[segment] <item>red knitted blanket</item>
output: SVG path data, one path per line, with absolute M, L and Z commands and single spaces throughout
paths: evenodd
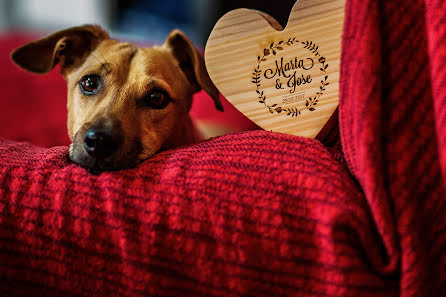
M 379 0 L 347 1 L 346 19 L 343 43 L 339 137 L 341 146 L 313 140 L 261 131 L 240 133 L 161 153 L 133 169 L 93 175 L 68 161 L 66 147 L 43 148 L 0 139 L 0 291 L 2 296 L 385 296 L 446 296 L 446 2 L 439 0 L 389 1 Z

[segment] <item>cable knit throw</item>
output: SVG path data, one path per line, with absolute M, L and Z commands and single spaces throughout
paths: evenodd
M 42 148 L 9 140 L 0 140 L 0 296 L 358 296 L 446 296 L 446 2 L 441 0 L 388 1 L 369 0 L 359 1 L 347 0 L 342 59 L 341 96 L 338 119 L 339 135 L 330 143 L 261 131 L 239 133 L 160 153 L 134 169 L 93 175 L 67 160 L 67 147 Z

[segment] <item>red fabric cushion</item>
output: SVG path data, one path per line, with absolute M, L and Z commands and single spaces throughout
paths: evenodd
M 0 286 L 6 296 L 340 296 L 445 296 L 446 231 L 446 123 L 446 72 L 443 67 L 446 61 L 446 25 L 441 22 L 446 16 L 446 3 L 440 0 L 392 1 L 348 1 L 343 46 L 339 123 L 342 151 L 322 145 L 319 141 L 261 131 L 229 135 L 198 144 L 161 153 L 133 169 L 93 175 L 68 161 L 66 146 L 47 149 L 5 140 L 0 142 Z
M 391 283 L 368 271 L 361 254 L 372 259 L 381 257 L 374 241 L 379 240 L 364 199 L 344 164 L 336 160 L 318 141 L 259 131 L 221 137 L 192 146 L 161 153 L 134 169 L 93 175 L 68 161 L 66 146 L 44 150 L 30 145 L 4 141 L 0 143 L 0 184 L 6 185 L 0 189 L 0 267 L 0 287 L 12 296 L 77 296 L 84 294 L 91 296 L 146 296 L 153 295 L 184 296 L 258 294 L 265 292 L 286 294 L 299 290 L 303 292 L 323 292 L 337 287 L 338 268 L 326 269 L 337 266 L 339 261 L 351 270 L 345 292 L 358 292 L 357 286 L 369 286 L 370 281 L 378 291 Z
M 35 295 L 36 286 L 42 296 L 77 296 L 84 294 L 97 296 L 140 295 L 198 296 L 205 295 L 273 294 L 340 292 L 353 295 L 365 288 L 380 291 L 395 284 L 369 269 L 365 259 L 379 265 L 381 260 L 379 241 L 366 201 L 343 163 L 338 161 L 316 140 L 258 131 L 221 137 L 192 146 L 159 154 L 134 169 L 93 175 L 68 161 L 66 146 L 46 150 L 23 144 L 3 141 L 0 146 L 0 184 L 9 184 L 1 189 L 0 260 L 4 269 L 0 270 L 0 284 L 13 296 Z M 339 273 L 345 270 L 346 280 L 338 280 Z

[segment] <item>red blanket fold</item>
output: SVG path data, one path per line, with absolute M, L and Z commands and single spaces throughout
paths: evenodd
M 446 5 L 444 1 L 362 1 L 349 4 L 343 45 L 340 126 L 344 152 L 349 168 L 360 184 L 368 203 L 378 231 L 383 241 L 387 260 L 374 265 L 381 273 L 399 275 L 400 296 L 446 296 L 446 277 L 443 272 L 446 268 L 446 237 L 442 234 L 446 227 L 446 199 L 445 188 L 446 166 L 446 129 L 445 114 L 446 72 L 443 67 L 446 63 L 445 29 Z
M 45 149 L 0 139 L 0 287 L 4 296 L 405 296 L 446 296 L 446 146 L 446 3 L 440 0 L 392 1 L 348 1 L 344 33 L 339 114 L 339 132 L 342 149 L 335 145 L 333 137 L 324 145 L 320 141 L 261 131 L 229 135 L 198 144 L 161 153 L 133 169 L 93 175 L 68 161 L 66 146 Z

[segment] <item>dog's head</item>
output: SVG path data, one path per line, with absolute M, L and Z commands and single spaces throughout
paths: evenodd
M 58 64 L 67 83 L 68 93 L 67 105 L 68 111 L 67 129 L 72 143 L 70 147 L 70 158 L 81 166 L 97 171 L 120 169 L 134 166 L 162 149 L 193 142 L 188 113 L 191 107 L 193 94 L 202 88 L 213 98 L 216 108 L 222 110 L 218 91 L 212 83 L 205 69 L 203 59 L 186 36 L 179 31 L 173 31 L 162 46 L 150 48 L 142 48 L 131 44 L 110 39 L 108 34 L 99 27 L 89 25 L 64 30 L 42 39 L 27 44 L 13 52 L 11 56 L 14 62 L 25 70 L 37 73 L 47 73 Z

